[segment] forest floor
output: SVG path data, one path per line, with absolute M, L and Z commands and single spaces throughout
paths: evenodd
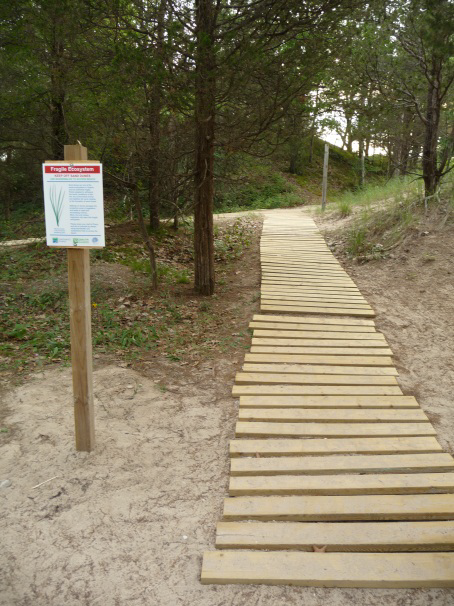
M 16 349 L 21 361 L 15 372 L 2 374 L 0 479 L 12 482 L 0 489 L 3 522 L 0 603 L 5 606 L 124 606 L 297 606 L 450 606 L 454 593 L 448 590 L 393 590 L 337 589 L 255 586 L 202 586 L 199 579 L 203 551 L 214 549 L 214 537 L 228 483 L 228 442 L 233 436 L 238 404 L 231 396 L 231 388 L 249 342 L 248 323 L 259 308 L 259 217 L 249 218 L 248 248 L 221 269 L 220 294 L 208 304 L 192 294 L 188 284 L 169 290 L 168 332 L 164 332 L 164 315 L 156 347 L 131 357 L 96 349 L 94 379 L 97 445 L 92 454 L 74 452 L 70 369 L 62 361 L 43 365 L 25 364 L 27 349 Z M 404 248 L 395 250 L 392 258 L 359 265 L 343 256 L 342 236 L 336 222 L 315 217 L 331 242 L 335 242 L 342 262 L 377 313 L 377 323 L 393 349 L 404 392 L 415 394 L 436 428 L 443 447 L 454 453 L 453 361 L 454 273 L 450 263 L 454 240 L 453 228 L 407 240 Z M 96 291 L 101 305 L 103 283 L 113 285 L 112 299 L 117 314 L 136 314 L 125 326 L 147 311 L 141 297 L 123 295 L 135 283 L 129 268 L 114 262 L 94 264 L 94 282 L 104 280 Z M 24 281 L 23 292 L 30 294 L 31 285 Z M 162 299 L 147 304 L 161 309 Z M 171 339 L 181 331 L 185 339 Z M 233 217 L 219 219 L 229 225 Z M 109 329 L 100 324 L 99 334 Z

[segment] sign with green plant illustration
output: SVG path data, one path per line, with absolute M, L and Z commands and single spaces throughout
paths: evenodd
M 102 164 L 87 161 L 83 163 L 57 162 L 51 162 L 43 164 L 43 182 L 47 245 L 54 247 L 84 247 L 97 248 L 105 246 L 102 173 Z
M 50 187 L 50 200 L 56 223 L 57 227 L 59 227 L 62 214 L 65 195 L 63 188 L 59 188 L 55 185 Z

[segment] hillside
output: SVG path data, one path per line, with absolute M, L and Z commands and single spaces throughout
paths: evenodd
M 321 203 L 324 148 L 325 142 L 319 138 L 314 139 L 312 158 L 310 162 L 310 140 L 302 140 L 297 173 L 291 174 L 289 170 L 288 150 L 284 147 L 276 152 L 271 158 L 261 159 L 239 155 L 227 158 L 218 158 L 218 174 L 216 182 L 215 212 L 237 212 L 243 210 L 292 207 L 302 204 L 317 204 Z M 358 187 L 360 166 L 357 154 L 347 152 L 336 146 L 330 144 L 328 195 L 328 201 L 334 201 L 338 195 L 348 190 L 353 190 Z M 366 160 L 366 169 L 368 182 L 376 182 L 386 175 L 385 157 L 376 156 Z M 227 178 L 224 173 L 227 167 L 231 172 Z

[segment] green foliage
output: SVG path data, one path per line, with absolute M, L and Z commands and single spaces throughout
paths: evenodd
M 233 171 L 227 180 L 219 176 L 214 203 L 216 212 L 222 213 L 227 212 L 235 212 L 268 208 L 281 208 L 298 205 L 302 203 L 297 195 L 294 186 L 287 181 L 269 162 L 260 161 L 237 154 L 235 158 L 229 157 L 228 171 Z M 224 161 L 220 156 L 217 163 L 221 163 L 220 169 Z
M 103 250 L 90 251 L 93 265 L 92 294 L 92 328 L 94 351 L 128 358 L 136 358 L 151 350 L 159 348 L 170 360 L 178 361 L 196 341 L 199 347 L 212 348 L 214 343 L 204 335 L 205 329 L 211 333 L 219 319 L 213 312 L 213 301 L 200 300 L 194 294 L 189 301 L 187 295 L 192 272 L 191 248 L 193 235 L 191 227 L 177 231 L 164 229 L 155 236 L 161 240 L 160 251 L 162 260 L 158 264 L 160 291 L 152 295 L 141 273 L 148 271 L 149 263 L 135 227 L 131 224 L 128 229 L 120 225 L 117 234 L 109 233 L 110 244 Z M 1 367 L 5 370 L 33 370 L 51 361 L 65 363 L 69 362 L 69 319 L 66 258 L 65 251 L 38 244 L 16 248 L 0 249 L 0 280 L 2 284 L 0 295 L 0 322 L 2 338 L 0 345 Z M 216 256 L 220 287 L 226 284 L 225 270 L 243 254 L 251 242 L 256 223 L 251 216 L 216 228 L 217 251 Z M 122 265 L 132 269 L 129 280 L 124 283 L 125 271 Z M 120 279 L 110 280 L 116 268 Z

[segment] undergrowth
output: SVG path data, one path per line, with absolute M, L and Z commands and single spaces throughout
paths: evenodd
M 148 259 L 134 223 L 108 230 L 108 244 L 104 250 L 92 251 L 93 278 L 92 283 L 92 325 L 94 354 L 111 354 L 127 360 L 136 360 L 154 350 L 164 353 L 170 360 L 178 361 L 191 351 L 207 351 L 220 344 L 213 341 L 214 328 L 222 319 L 212 308 L 214 302 L 200 299 L 192 290 L 193 272 L 193 229 L 191 224 L 175 233 L 172 229 L 164 229 L 154 237 L 158 255 L 159 290 L 155 293 L 151 292 Z M 69 315 L 67 285 L 66 255 L 64 250 L 49 248 L 42 243 L 19 248 L 0 249 L 1 315 L 0 370 L 14 373 L 36 369 L 50 362 L 68 363 L 69 359 Z M 218 292 L 222 293 L 234 262 L 241 257 L 250 245 L 257 228 L 257 222 L 251 218 L 242 218 L 232 224 L 215 228 L 215 252 Z M 244 335 L 239 339 L 226 340 L 222 347 L 235 347 Z
M 361 192 L 342 196 L 338 203 L 338 215 L 345 216 L 352 212 L 355 205 L 360 207 L 346 233 L 346 251 L 349 256 L 366 260 L 381 258 L 388 255 L 390 251 L 403 242 L 408 236 L 422 225 L 431 223 L 437 229 L 442 227 L 453 218 L 454 203 L 453 198 L 453 179 L 451 177 L 445 180 L 435 201 L 425 206 L 421 181 L 406 179 L 394 179 L 381 186 L 374 185 Z M 348 212 L 342 212 L 342 207 L 349 208 Z

